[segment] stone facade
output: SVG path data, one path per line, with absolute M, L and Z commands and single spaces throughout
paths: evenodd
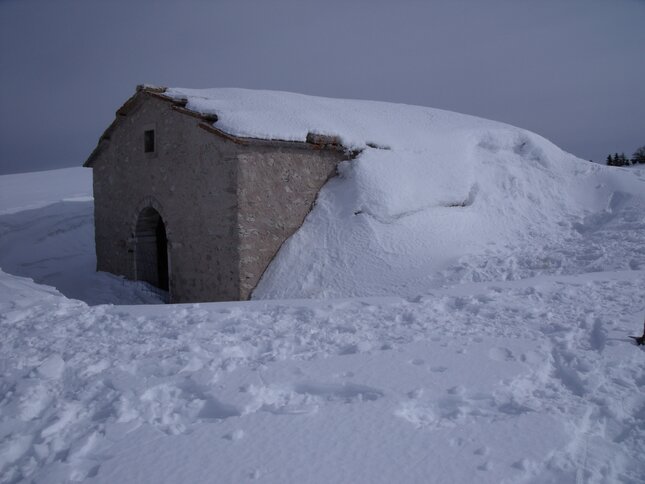
M 238 138 L 219 131 L 213 125 L 214 118 L 189 111 L 179 102 L 163 96 L 163 90 L 143 88 L 125 103 L 84 165 L 93 168 L 93 176 L 97 270 L 110 272 L 134 280 L 141 279 L 168 290 L 170 302 L 248 300 L 263 273 L 285 240 L 297 230 L 310 210 L 321 187 L 335 172 L 337 164 L 349 155 L 337 144 L 320 142 L 288 142 Z

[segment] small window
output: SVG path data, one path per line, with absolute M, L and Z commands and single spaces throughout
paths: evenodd
M 144 152 L 147 153 L 153 153 L 155 150 L 155 133 L 154 129 L 150 129 L 152 130 L 145 130 L 144 133 Z

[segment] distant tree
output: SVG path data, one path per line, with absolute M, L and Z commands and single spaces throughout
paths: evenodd
M 623 166 L 630 165 L 630 161 L 627 158 L 624 153 L 614 153 L 613 158 L 612 166 Z
M 633 164 L 639 163 L 641 164 L 645 164 L 645 145 L 637 149 L 632 156 L 632 160 L 631 160 Z
M 634 152 L 631 159 L 626 156 L 624 152 L 620 153 L 609 154 L 606 159 L 606 164 L 609 166 L 629 166 L 633 164 L 640 163 L 645 164 L 645 145 Z

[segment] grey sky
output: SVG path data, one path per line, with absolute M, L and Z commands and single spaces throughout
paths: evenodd
M 284 90 L 324 96 L 383 100 L 436 107 L 494 119 L 535 131 L 582 158 L 600 160 L 613 151 L 631 153 L 645 142 L 645 0 L 455 0 L 433 1 L 412 0 L 368 1 L 245 0 L 225 1 L 187 0 L 183 2 L 82 0 L 70 1 L 0 0 L 0 174 L 81 165 L 118 108 L 133 92 L 137 83 L 187 87 L 240 87 Z

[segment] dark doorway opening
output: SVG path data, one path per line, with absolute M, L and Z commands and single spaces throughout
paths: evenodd
M 165 225 L 159 213 L 150 206 L 141 211 L 137 220 L 135 236 L 136 246 L 136 254 L 135 269 L 136 279 L 147 282 L 167 292 L 169 288 L 168 244 Z

